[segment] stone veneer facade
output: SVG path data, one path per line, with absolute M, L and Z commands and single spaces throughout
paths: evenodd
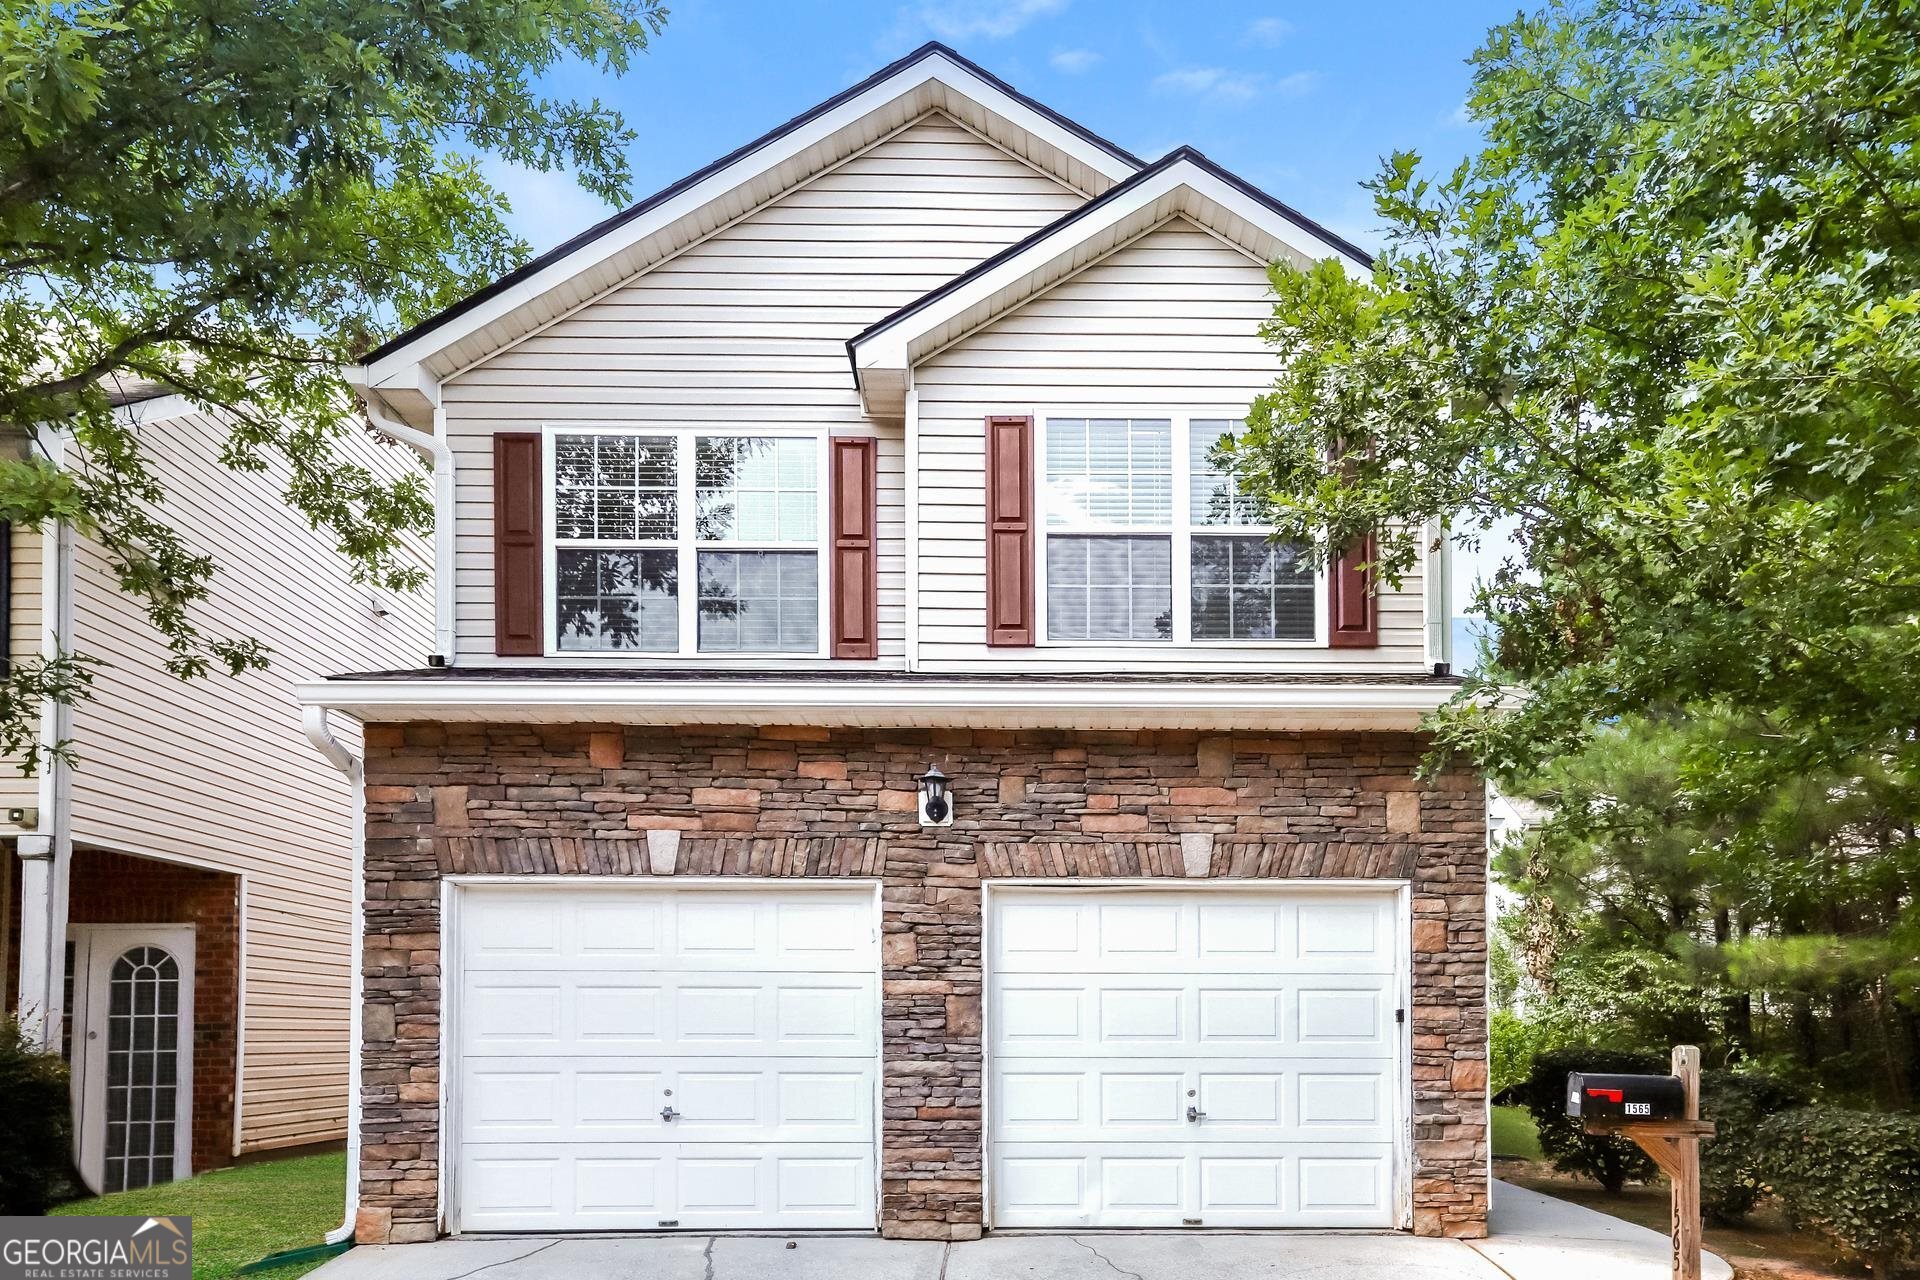
M 368 726 L 363 1132 L 358 1240 L 412 1242 L 438 1235 L 440 876 L 455 873 L 877 877 L 883 884 L 881 1232 L 890 1237 L 965 1239 L 979 1235 L 983 1218 L 981 881 L 998 877 L 1375 878 L 1412 882 L 1413 1228 L 1419 1235 L 1484 1235 L 1488 1202 L 1484 791 L 1477 775 L 1451 772 L 1427 784 L 1413 778 L 1425 741 L 1413 735 L 1366 733 L 1218 737 L 1187 732 L 835 731 L 807 727 L 666 728 L 414 723 Z M 920 828 L 912 779 L 931 759 L 954 777 L 955 821 L 950 828 Z

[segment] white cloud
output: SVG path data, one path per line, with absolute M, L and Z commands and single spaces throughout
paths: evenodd
M 1049 59 L 1050 65 L 1056 70 L 1065 74 L 1074 75 L 1080 74 L 1088 70 L 1102 59 L 1102 55 L 1094 51 L 1085 49 L 1069 49 L 1056 52 Z
M 1192 67 L 1166 72 L 1155 78 L 1153 88 L 1158 92 L 1237 101 L 1249 101 L 1259 96 L 1264 79 L 1259 73 L 1235 72 L 1216 67 Z
M 1299 71 L 1280 78 L 1272 83 L 1272 89 L 1280 97 L 1300 97 L 1310 92 L 1319 84 L 1320 76 L 1318 72 L 1310 71 Z
M 1069 0 L 935 0 L 908 9 L 903 14 L 904 19 L 915 20 L 942 40 L 957 41 L 973 38 L 1004 39 L 1012 36 L 1037 19 L 1047 17 L 1064 10 Z
M 564 172 L 540 172 L 490 156 L 481 162 L 484 177 L 507 197 L 512 209 L 505 218 L 509 228 L 540 252 L 603 220 L 613 212 L 613 208 L 579 186 L 573 176 Z
M 1243 38 L 1243 43 L 1271 47 L 1279 46 L 1294 30 L 1293 24 L 1285 19 L 1277 17 L 1265 17 L 1254 21 L 1248 28 Z
M 1217 67 L 1189 67 L 1166 72 L 1154 79 L 1152 86 L 1156 92 L 1183 95 L 1230 103 L 1247 103 L 1264 96 L 1298 97 L 1310 91 L 1319 82 L 1317 73 L 1305 71 L 1293 73 L 1276 79 L 1260 72 L 1238 71 Z

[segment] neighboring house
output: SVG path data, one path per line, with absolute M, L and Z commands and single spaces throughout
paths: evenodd
M 452 1231 L 878 1229 L 884 1236 L 965 1239 L 992 1228 L 1313 1226 L 1482 1234 L 1488 1205 L 1484 790 L 1468 771 L 1416 782 L 1420 717 L 1449 696 L 1444 558 L 1395 589 L 1372 591 L 1351 556 L 1323 574 L 1269 543 L 1207 453 L 1274 376 L 1265 262 L 1334 258 L 1363 271 L 1360 251 L 1187 149 L 1146 165 L 939 46 L 928 46 L 369 354 L 357 377 L 376 416 L 441 448 L 441 651 L 426 669 L 360 672 L 302 686 L 314 740 L 350 773 L 363 767 L 327 727 L 365 724 L 366 843 L 357 1238 L 414 1242 Z
M 94 1189 L 136 1188 L 231 1163 L 239 1154 L 340 1140 L 347 1119 L 353 834 L 358 823 L 356 795 L 311 749 L 290 691 L 295 682 L 349 665 L 415 660 L 430 645 L 427 592 L 407 599 L 351 583 L 345 561 L 281 499 L 281 473 L 237 474 L 217 462 L 226 429 L 175 397 L 124 405 L 169 496 L 164 515 L 219 566 L 211 598 L 193 614 L 211 633 L 259 638 L 272 649 L 269 670 L 183 681 L 166 672 L 167 647 L 93 541 L 70 527 L 6 531 L 6 614 L 12 660 L 67 650 L 101 659 L 90 699 L 44 719 L 44 738 L 69 740 L 78 762 L 23 777 L 17 761 L 0 778 L 0 834 L 10 846 L 0 878 L 6 1001 L 28 1031 L 59 1047 L 72 1064 L 78 1167 Z M 378 467 L 407 466 L 411 456 L 371 437 L 350 446 Z M 71 465 L 53 436 L 53 461 Z

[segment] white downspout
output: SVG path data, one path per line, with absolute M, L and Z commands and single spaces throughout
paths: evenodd
M 350 845 L 351 904 L 349 995 L 349 1089 L 347 1127 L 347 1165 L 343 1223 L 323 1237 L 328 1245 L 351 1239 L 357 1222 L 362 1108 L 362 1021 L 365 918 L 364 868 L 365 858 L 365 810 L 362 761 L 332 735 L 328 708 L 308 705 L 302 708 L 303 732 L 325 758 L 345 775 L 350 789 L 352 831 Z
M 38 819 L 35 830 L 20 835 L 15 843 L 21 871 L 18 1014 L 21 1027 L 34 1042 L 56 1051 L 61 1043 L 71 851 L 71 770 L 62 758 L 44 759 L 37 785 Z M 41 653 L 49 658 L 70 652 L 75 624 L 72 582 L 73 530 L 67 521 L 49 521 L 41 539 Z M 40 732 L 43 746 L 67 741 L 72 737 L 72 706 L 49 698 L 42 706 Z M 42 450 L 57 467 L 65 464 L 66 434 L 49 430 L 43 434 Z
M 903 426 L 905 462 L 905 538 L 906 542 L 905 611 L 903 635 L 905 669 L 911 673 L 920 669 L 920 597 L 919 584 L 921 576 L 919 510 L 920 472 L 919 405 L 917 388 L 910 385 L 905 395 Z
M 1426 522 L 1424 534 L 1427 545 L 1424 588 L 1425 656 L 1430 671 L 1444 666 L 1451 672 L 1455 661 L 1452 636 L 1453 562 L 1452 532 L 1445 521 L 1434 519 Z
M 413 449 L 429 462 L 433 475 L 434 499 L 434 650 L 448 665 L 454 661 L 454 540 L 455 460 L 443 433 L 427 433 L 389 416 L 375 393 L 364 387 L 356 387 L 366 412 L 376 428 L 390 438 Z M 435 407 L 436 423 L 440 420 L 442 411 Z

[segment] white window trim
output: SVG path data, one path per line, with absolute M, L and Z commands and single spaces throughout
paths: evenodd
M 646 423 L 550 422 L 542 424 L 542 537 L 544 656 L 593 663 L 676 664 L 690 660 L 704 664 L 825 659 L 829 656 L 830 560 L 829 432 L 825 427 L 664 425 Z M 816 523 L 813 543 L 763 541 L 739 542 L 711 541 L 676 535 L 673 540 L 568 539 L 569 549 L 673 549 L 677 556 L 677 650 L 641 651 L 560 648 L 557 609 L 557 497 L 556 438 L 561 435 L 652 436 L 676 440 L 676 506 L 679 529 L 687 531 L 696 511 L 694 449 L 695 437 L 778 437 L 816 440 Z M 818 590 L 815 651 L 749 650 L 701 651 L 698 646 L 698 554 L 703 551 L 774 551 L 807 550 L 816 553 Z
M 1328 647 L 1327 587 L 1325 566 L 1314 572 L 1314 635 L 1310 638 L 1264 640 L 1231 638 L 1192 639 L 1191 542 L 1195 536 L 1271 536 L 1273 529 L 1267 525 L 1198 525 L 1193 521 L 1190 464 L 1191 423 L 1195 420 L 1239 420 L 1246 410 L 1199 409 L 1144 405 L 1122 409 L 1110 406 L 1035 406 L 1031 411 L 1035 427 L 1032 467 L 1034 527 L 1036 648 L 1125 650 L 1151 654 L 1195 650 L 1308 650 Z M 1171 522 L 1167 527 L 1093 526 L 1051 527 L 1047 522 L 1046 462 L 1047 434 L 1051 419 L 1091 419 L 1170 419 L 1172 501 Z M 1173 635 L 1169 640 L 1079 640 L 1050 638 L 1048 613 L 1047 538 L 1055 533 L 1064 536 L 1166 536 L 1171 540 Z

